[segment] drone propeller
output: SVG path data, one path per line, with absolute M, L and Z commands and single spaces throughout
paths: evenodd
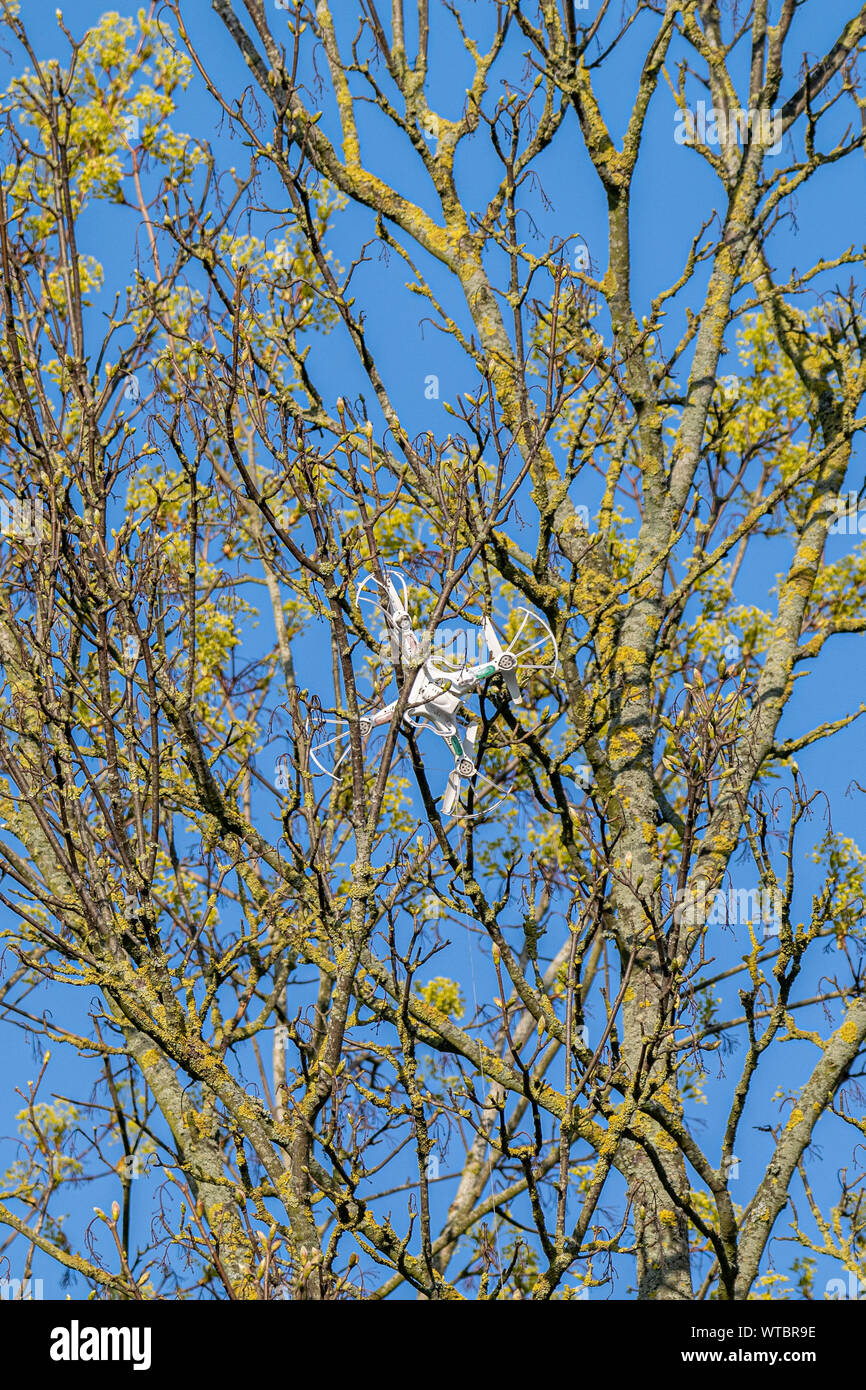
M 493 626 L 489 619 L 485 617 L 484 622 L 484 635 L 492 658 L 499 664 L 506 655 Z M 514 666 L 503 666 L 499 668 L 505 682 L 509 697 L 514 704 L 522 704 L 522 695 L 514 671 Z

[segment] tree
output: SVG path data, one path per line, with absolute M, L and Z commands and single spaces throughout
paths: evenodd
M 59 60 L 39 60 L 20 15 L 4 2 L 5 34 L 26 68 L 4 94 L 2 437 L 8 479 L 0 618 L 5 1026 L 76 1059 L 76 1099 L 54 1090 L 49 1052 L 21 1111 L 22 1154 L 7 1175 L 0 1215 L 26 1277 L 38 1250 L 106 1298 L 579 1298 L 594 1287 L 647 1299 L 812 1296 L 816 1256 L 864 1274 L 860 1076 L 866 1009 L 861 983 L 863 854 L 827 817 L 811 878 L 798 865 L 810 820 L 826 804 L 794 760 L 859 717 L 803 701 L 839 635 L 864 633 L 862 549 L 832 559 L 865 384 L 857 248 L 839 241 L 807 271 L 779 272 L 791 209 L 866 141 L 855 62 L 866 32 L 866 7 L 794 76 L 798 4 L 757 0 L 746 13 L 696 0 L 579 12 L 571 0 L 378 8 L 212 0 L 220 37 L 178 3 L 100 21 Z M 519 652 L 520 705 L 495 673 L 479 691 L 478 779 L 465 784 L 458 815 L 442 811 L 443 765 L 410 718 L 417 653 L 387 644 L 368 596 L 398 567 L 408 576 L 411 613 L 443 654 L 443 630 L 474 636 L 486 614 Z M 669 161 L 712 174 L 672 276 L 635 288 L 637 190 L 659 129 Z M 608 244 L 556 232 L 549 200 L 578 155 L 588 161 Z M 436 371 L 409 397 L 403 363 L 422 333 L 436 335 L 458 385 L 440 405 Z M 58 1210 L 84 1180 L 119 1196 L 79 1242 Z M 110 227 L 135 240 L 135 272 L 121 292 L 110 282 Z M 763 1148 L 745 1134 L 766 1075 L 781 1078 Z M 806 1160 L 822 1142 L 845 1150 L 832 1181 L 810 1178 Z M 222 118 L 212 143 L 174 128 L 181 101 L 203 130 Z M 746 1196 L 734 1184 L 743 1143 L 761 1164 Z M 723 1120 L 705 1143 L 695 1106 L 707 1092 Z M 365 720 L 396 693 L 397 707 L 376 741 Z M 770 1238 L 784 1230 L 797 1256 L 779 1271 Z M 631 93 L 621 119 L 609 79 Z

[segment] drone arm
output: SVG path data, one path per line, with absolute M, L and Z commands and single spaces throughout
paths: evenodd
M 482 666 L 471 668 L 466 672 L 466 681 L 475 684 L 492 675 L 498 674 L 502 676 L 510 699 L 514 704 L 522 705 L 522 695 L 513 666 L 501 670 L 499 657 L 494 657 L 494 660 Z
M 390 723 L 391 718 L 398 702 L 394 700 L 379 710 L 365 716 L 371 727 L 378 727 Z
M 386 587 L 388 598 L 388 606 L 391 614 L 397 622 L 409 617 L 405 604 L 405 594 L 401 595 L 389 573 L 386 579 Z

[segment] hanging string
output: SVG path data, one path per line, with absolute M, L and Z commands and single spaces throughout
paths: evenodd
M 499 1240 L 499 1221 L 498 1214 L 494 1207 L 493 1216 L 493 1228 L 494 1242 L 498 1263 L 500 1283 L 503 1279 L 504 1273 L 504 1263 Z M 469 934 L 469 954 L 474 1010 L 474 1017 L 478 1018 L 478 1002 L 471 934 Z M 480 1051 L 479 1059 L 483 1090 L 485 1095 L 490 1088 L 484 1067 L 483 1051 Z M 497 1194 L 494 1182 L 494 1169 L 492 1163 L 489 1177 L 491 1195 L 495 1198 Z M 464 896 L 466 892 L 464 880 L 463 885 Z M 492 1146 L 488 1138 L 488 1143 L 492 1151 Z

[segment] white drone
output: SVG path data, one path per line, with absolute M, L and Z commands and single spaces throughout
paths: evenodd
M 516 633 L 506 648 L 502 645 L 488 617 L 484 618 L 482 631 L 490 658 L 485 662 L 449 670 L 424 657 L 424 644 L 413 627 L 407 608 L 408 587 L 404 576 L 397 570 L 386 571 L 383 581 L 369 575 L 358 588 L 359 601 L 370 603 L 382 614 L 389 636 L 391 652 L 400 651 L 407 666 L 417 666 L 403 723 L 418 732 L 427 729 L 442 737 L 456 760 L 442 797 L 441 813 L 450 817 L 460 801 L 462 783 L 481 780 L 500 790 L 477 769 L 475 755 L 481 726 L 479 721 L 470 722 L 462 739 L 457 716 L 465 699 L 492 675 L 501 674 L 510 699 L 515 705 L 523 703 L 516 670 L 546 670 L 553 674 L 559 663 L 557 643 L 548 624 L 525 608 L 515 610 L 524 615 Z M 324 719 L 311 748 L 311 759 L 319 770 L 334 779 L 350 748 L 339 749 L 346 741 L 346 721 Z M 361 737 L 366 738 L 374 728 L 389 724 L 399 701 L 395 700 L 360 720 Z M 543 630 L 543 635 L 529 646 L 517 648 L 529 620 L 533 619 Z M 524 659 L 550 643 L 553 647 L 553 661 L 538 663 Z M 328 739 L 319 737 L 328 724 L 336 724 L 340 731 Z M 329 768 L 319 759 L 327 756 L 330 749 L 333 762 Z M 373 586 L 382 599 L 364 593 Z

